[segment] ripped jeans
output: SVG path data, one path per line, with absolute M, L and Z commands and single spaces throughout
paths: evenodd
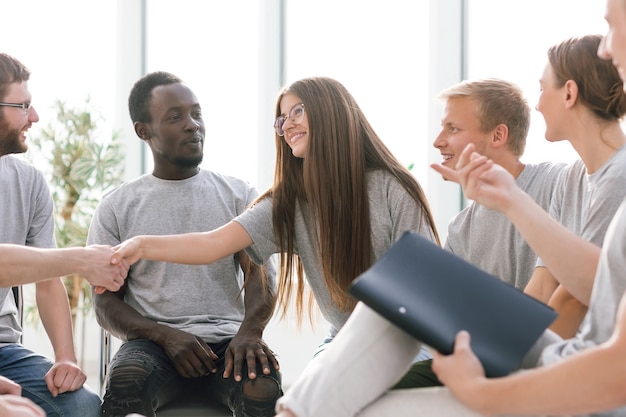
M 216 362 L 217 372 L 205 377 L 189 379 L 183 377 L 178 373 L 162 348 L 153 342 L 143 339 L 124 342 L 110 363 L 102 409 L 102 416 L 122 417 L 134 412 L 149 417 L 155 416 L 155 410 L 182 395 L 191 392 L 210 397 L 232 409 L 234 417 L 256 417 L 275 416 L 274 409 L 276 401 L 283 393 L 280 381 L 280 375 L 273 367 L 270 375 L 264 375 L 257 361 L 257 379 L 248 380 L 246 361 L 242 365 L 242 381 L 236 382 L 232 375 L 226 379 L 222 377 L 225 366 L 224 356 L 230 340 L 217 344 L 210 344 L 211 349 L 220 357 Z M 265 397 L 250 395 L 258 388 L 258 392 L 273 393 Z

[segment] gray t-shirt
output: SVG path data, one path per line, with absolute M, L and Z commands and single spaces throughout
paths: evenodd
M 578 160 L 568 166 L 560 178 L 551 203 L 550 214 L 569 230 L 584 239 L 597 245 L 602 246 L 608 225 L 626 195 L 626 146 L 622 146 L 603 166 L 591 175 L 587 174 L 584 162 Z M 539 258 L 538 265 L 543 266 L 543 262 Z
M 50 191 L 42 173 L 31 165 L 11 155 L 0 156 L 0 223 L 0 242 L 38 247 L 55 247 L 53 205 Z M 17 318 L 17 310 L 11 288 L 0 288 L 0 299 L 2 303 L 0 307 L 0 347 L 18 342 L 22 331 Z
M 224 225 L 244 211 L 257 195 L 257 191 L 244 181 L 201 169 L 199 174 L 184 180 L 163 180 L 150 175 L 144 175 L 135 180 L 122 185 L 106 195 L 96 210 L 89 232 L 88 243 L 115 245 L 136 235 L 159 235 L 209 231 Z M 234 257 L 228 257 L 207 265 L 194 266 L 145 260 L 138 261 L 130 270 L 125 301 L 146 318 L 198 336 L 209 343 L 215 343 L 234 337 L 244 317 L 244 305 L 240 291 L 243 281 L 243 274 Z
M 395 178 L 385 170 L 368 171 L 368 189 L 371 225 L 375 259 L 379 258 L 407 230 L 415 231 L 428 238 L 435 240 L 425 220 L 420 218 L 417 204 Z M 323 275 L 313 231 L 315 226 L 307 208 L 296 207 L 294 250 L 302 259 L 307 280 L 325 319 L 331 324 L 330 335 L 334 336 L 347 320 L 349 313 L 338 308 L 331 300 Z M 278 252 L 279 248 L 274 234 L 272 216 L 272 200 L 265 199 L 234 220 L 245 228 L 254 243 L 247 251 L 251 258 L 258 263 L 263 263 L 273 254 Z
M 561 213 L 562 222 L 571 230 L 587 240 L 603 247 L 594 282 L 589 308 L 576 337 L 550 344 L 542 350 L 538 365 L 545 365 L 557 362 L 568 356 L 607 341 L 613 332 L 618 305 L 626 289 L 626 253 L 625 249 L 626 205 L 626 146 L 622 146 L 595 174 L 589 175 L 579 160 L 570 167 L 569 174 L 561 178 L 568 183 L 562 188 L 562 204 L 556 206 L 555 213 Z M 626 417 L 626 406 L 611 412 L 592 414 L 595 416 Z M 546 341 L 554 338 L 554 334 L 545 334 L 542 339 Z M 543 344 L 541 339 L 537 345 Z M 581 225 L 576 229 L 577 224 Z
M 610 224 L 606 233 L 592 292 L 590 306 L 584 324 L 576 337 L 550 345 L 543 350 L 540 364 L 549 364 L 557 362 L 563 358 L 593 346 L 606 342 L 612 334 L 616 323 L 616 317 L 619 303 L 626 290 L 626 198 Z M 595 414 L 592 416 L 615 417 L 626 417 L 626 406 L 613 411 Z M 595 383 L 593 380 L 587 383 Z
M 445 248 L 460 257 L 521 290 L 525 288 L 534 271 L 537 259 L 536 255 L 516 228 L 504 214 L 472 202 L 450 221 L 448 228 L 448 235 Z M 538 164 L 526 164 L 524 168 L 516 180 L 516 184 L 530 196 L 539 206 L 548 211 L 557 180 L 566 164 L 545 162 Z

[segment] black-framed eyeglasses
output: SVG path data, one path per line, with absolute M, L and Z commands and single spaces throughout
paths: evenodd
M 31 103 L 30 102 L 24 103 L 10 103 L 0 102 L 0 106 L 14 107 L 22 109 L 24 114 L 28 114 L 29 111 L 31 107 Z
M 287 119 L 291 120 L 293 124 L 297 124 L 301 122 L 305 113 L 304 108 L 305 107 L 303 103 L 300 103 L 293 106 L 288 115 L 284 116 L 279 116 L 275 121 L 274 126 L 276 133 L 280 136 L 284 136 L 283 126 Z

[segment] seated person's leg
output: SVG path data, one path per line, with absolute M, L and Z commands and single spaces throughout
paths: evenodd
M 141 339 L 124 342 L 110 363 L 102 409 L 102 416 L 125 416 L 131 413 L 139 413 L 149 417 L 155 416 L 155 410 L 173 400 L 176 396 L 181 394 L 186 379 L 180 376 L 161 347 L 150 341 Z
M 62 416 L 77 417 L 93 417 L 100 416 L 100 405 L 101 401 L 98 395 L 86 385 L 76 391 L 66 392 L 53 397 L 48 388 L 44 377 L 53 365 L 53 360 L 36 353 L 18 344 L 13 344 L 0 348 L 0 374 L 16 382 L 22 386 L 22 396 L 30 399 L 46 411 L 48 417 Z
M 276 401 L 283 393 L 281 386 L 281 375 L 272 366 L 270 375 L 265 376 L 257 360 L 256 378 L 252 380 L 248 378 L 248 368 L 245 361 L 242 366 L 242 381 L 238 382 L 234 380 L 233 375 L 226 379 L 222 377 L 225 367 L 225 354 L 229 341 L 218 344 L 211 344 L 211 349 L 220 357 L 216 363 L 218 369 L 216 373 L 202 379 L 206 390 L 219 401 L 229 407 L 234 413 L 235 417 L 256 417 L 275 416 L 274 412 Z
M 425 416 L 448 417 L 480 417 L 480 414 L 470 410 L 459 402 L 446 388 L 438 387 L 434 388 L 427 388 L 407 390 L 398 390 L 390 391 L 369 405 L 356 415 L 356 417 L 378 417 L 382 416 L 405 417 Z
M 416 357 L 414 359 L 414 363 L 425 361 L 432 361 L 432 355 L 428 349 L 424 346 L 422 346 Z M 313 355 L 313 359 L 314 358 L 324 351 L 332 341 L 333 337 L 329 335 L 324 340 L 316 349 Z
M 432 360 L 427 360 L 414 363 L 411 368 L 392 389 L 399 389 L 420 388 L 441 386 L 442 384 L 431 369 Z M 538 340 L 534 344 L 526 355 L 520 367 L 523 368 L 533 368 L 541 364 L 541 356 L 546 346 L 562 341 L 558 335 L 550 330 L 546 330 Z
M 407 371 L 421 347 L 420 343 L 360 302 L 347 322 L 326 350 L 308 364 L 303 373 L 296 382 L 278 402 L 278 410 L 285 406 L 299 416 L 331 416 L 335 417 L 352 416 L 372 401 L 392 387 Z
M 413 363 L 408 372 L 403 376 L 401 380 L 392 387 L 392 389 L 398 389 L 417 388 L 442 386 L 442 384 L 432 370 L 432 359 L 422 361 Z

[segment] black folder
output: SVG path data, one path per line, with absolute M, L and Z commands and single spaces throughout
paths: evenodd
M 487 376 L 494 377 L 503 376 L 518 368 L 524 356 L 557 315 L 554 310 L 497 278 L 467 262 L 414 232 L 406 232 L 375 264 L 356 279 L 349 289 L 350 294 L 420 341 L 444 354 L 452 354 L 456 333 L 461 330 L 467 330 L 471 335 L 471 346 L 483 365 Z

